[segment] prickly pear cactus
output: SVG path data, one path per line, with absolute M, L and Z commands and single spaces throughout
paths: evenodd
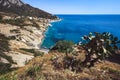
M 118 48 L 118 43 L 120 43 L 120 42 L 117 37 L 115 37 L 111 34 L 107 32 L 101 33 L 99 33 L 95 32 L 94 34 L 90 32 L 86 37 L 86 35 L 82 37 L 83 40 L 81 45 L 82 45 L 87 52 L 86 54 L 86 58 L 83 63 L 84 66 L 86 66 L 90 67 L 95 65 L 93 64 L 99 60 L 103 60 L 107 57 L 108 57 L 114 53 L 115 53 L 115 52 Z M 89 64 L 89 65 L 86 64 L 90 63 Z

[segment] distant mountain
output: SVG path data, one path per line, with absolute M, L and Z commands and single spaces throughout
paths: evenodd
M 23 3 L 21 0 L 0 0 L 0 11 L 2 12 L 13 13 L 19 15 L 29 16 L 33 16 L 45 18 L 49 18 L 53 19 L 57 17 L 55 16 L 54 16 L 51 14 L 37 8 L 35 8 L 28 4 Z

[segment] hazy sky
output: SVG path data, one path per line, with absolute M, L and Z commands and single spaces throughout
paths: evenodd
M 120 0 L 22 0 L 26 3 L 28 3 L 35 7 L 36 7 L 51 13 L 54 14 L 120 14 Z

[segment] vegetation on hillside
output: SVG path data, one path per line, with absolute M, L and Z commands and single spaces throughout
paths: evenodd
M 106 61 L 106 62 L 95 64 L 97 65 L 91 68 L 85 68 L 80 72 L 76 73 L 72 71 L 69 69 L 63 69 L 60 67 L 61 68 L 56 68 L 53 64 L 53 57 L 60 58 L 58 62 L 61 62 L 61 59 L 63 59 L 65 55 L 65 54 L 55 51 L 53 51 L 48 54 L 45 54 L 42 58 L 41 56 L 37 57 L 29 62 L 26 66 L 10 73 L 0 76 L 0 80 L 11 80 L 9 79 L 14 80 L 119 80 L 120 72 L 119 67 L 120 69 L 120 65 Z
M 8 42 L 9 38 L 5 37 L 5 35 L 1 34 L 0 35 L 0 50 L 3 51 L 9 51 L 9 46 L 8 48 L 9 43 Z
M 39 50 L 32 49 L 20 48 L 20 50 L 21 50 L 32 53 L 32 55 L 33 53 L 35 57 L 39 56 L 43 56 L 44 54 L 44 53 L 39 51 Z
M 9 19 L 1 20 L 0 22 L 6 24 L 7 23 L 8 24 L 20 26 L 24 26 L 25 24 L 24 23 L 24 19 L 20 18 L 16 19 Z
M 69 53 L 73 51 L 73 49 L 74 43 L 72 41 L 68 41 L 64 40 L 62 41 L 58 41 L 54 47 L 53 46 L 52 50 L 58 50 L 60 52 L 66 53 L 67 56 L 68 54 Z
M 60 61 L 62 62 L 58 62 L 59 60 L 59 58 L 52 60 L 54 61 L 53 64 L 56 65 L 54 66 L 58 68 L 63 67 L 64 69 L 68 68 L 66 69 L 72 69 L 70 70 L 78 72 L 81 71 L 83 67 L 89 67 L 87 68 L 93 67 L 95 63 L 100 61 L 102 60 L 106 60 L 104 59 L 110 56 L 110 55 L 115 54 L 115 52 L 119 49 L 118 47 L 118 43 L 120 43 L 120 42 L 117 37 L 115 37 L 111 34 L 107 32 L 103 33 L 94 33 L 94 36 L 91 32 L 88 36 L 84 36 L 83 39 L 82 44 L 77 46 L 81 46 L 84 51 L 85 49 L 85 54 L 84 52 L 85 56 L 84 57 L 85 59 L 81 61 L 80 59 L 75 56 L 78 56 L 82 53 L 77 54 L 75 51 L 74 54 L 72 54 L 68 56 L 68 55 L 61 59 L 64 59 Z M 67 54 L 71 52 L 72 51 L 73 51 L 72 45 L 70 44 L 68 43 L 70 42 L 64 41 L 59 41 L 55 46 L 53 49 L 56 49 L 61 52 L 66 52 Z
M 0 74 L 6 73 L 6 72 L 10 71 L 11 63 L 13 63 L 14 63 L 11 57 L 6 55 L 4 52 L 6 52 L 10 50 L 8 40 L 10 39 L 6 37 L 2 34 L 0 34 Z M 10 62 L 10 63 L 5 63 L 1 62 L 1 58 L 4 58 Z
M 0 23 L 9 24 L 19 26 L 23 26 L 27 25 L 23 22 L 25 22 L 25 19 L 23 18 L 18 18 L 14 19 L 16 18 L 12 19 L 3 19 L 3 16 L 0 15 Z
M 103 62 L 103 60 L 106 60 L 106 58 L 113 55 L 119 49 L 118 44 L 120 42 L 117 37 L 113 36 L 112 34 L 108 33 L 104 32 L 106 33 L 91 33 L 86 36 L 83 36 L 82 38 L 83 40 L 81 44 L 79 45 L 75 46 L 73 42 L 69 41 L 65 41 L 65 40 L 57 42 L 56 44 L 50 52 L 49 54 L 44 54 L 43 56 L 39 56 L 32 60 L 23 68 L 21 68 L 18 70 L 2 76 L 0 78 L 2 80 L 10 80 L 8 79 L 15 80 L 17 79 L 22 80 L 31 80 L 29 79 L 36 80 L 119 80 L 120 72 L 119 67 L 120 69 L 120 65 L 118 64 L 107 61 Z M 26 49 L 22 48 L 21 50 L 23 50 L 32 53 L 36 53 L 36 51 L 32 49 Z M 78 51 L 76 51 L 76 47 L 77 47 Z M 102 63 L 99 63 L 100 62 Z
M 19 26 L 22 28 L 25 26 L 31 26 L 35 27 L 39 29 L 40 27 L 36 22 L 36 21 L 28 19 L 28 18 L 23 17 L 19 18 L 7 19 L 1 19 L 4 17 L 0 16 L 0 23 L 7 24 L 9 24 Z M 25 23 L 25 21 L 30 21 L 31 23 L 32 24 Z
M 115 54 L 115 50 L 116 52 L 119 48 L 118 47 L 118 43 L 120 43 L 120 39 L 119 41 L 118 38 L 107 32 L 101 33 L 103 34 L 95 32 L 94 35 L 91 33 L 87 36 L 85 36 L 83 37 L 84 41 L 82 45 L 80 46 L 84 46 L 83 47 L 86 51 L 87 52 L 85 56 L 86 58 L 83 63 L 84 67 L 85 66 L 91 67 L 94 66 L 94 63 L 100 61 L 98 60 L 103 60 L 107 57 L 108 57 L 113 54 Z

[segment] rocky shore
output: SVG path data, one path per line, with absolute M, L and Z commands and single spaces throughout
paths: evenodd
M 8 40 L 9 45 L 7 46 L 11 49 L 8 51 L 3 51 L 2 53 L 6 55 L 11 57 L 15 64 L 12 64 L 12 67 L 20 67 L 24 66 L 26 62 L 27 62 L 33 58 L 34 58 L 34 54 L 33 54 L 30 52 L 25 51 L 26 49 L 29 50 L 34 50 L 32 49 L 42 52 L 46 53 L 49 51 L 45 49 L 40 49 L 40 44 L 41 44 L 44 37 L 44 33 L 51 24 L 49 23 L 56 21 L 56 20 L 47 19 L 43 18 L 31 17 L 21 17 L 19 16 L 15 18 L 14 17 L 6 16 L 3 15 L 2 18 L 3 16 L 3 23 L 1 20 L 0 25 L 0 34 L 2 34 L 6 37 L 11 39 Z M 5 62 L 10 63 L 8 59 L 5 58 L 0 56 L 0 59 L 2 59 L 0 62 L 4 63 Z M 15 20 L 16 22 L 17 20 L 22 21 L 23 19 L 23 23 L 18 22 L 16 26 L 16 24 L 13 24 Z M 8 23 L 4 21 L 9 20 L 7 21 L 12 23 L 9 23 Z

